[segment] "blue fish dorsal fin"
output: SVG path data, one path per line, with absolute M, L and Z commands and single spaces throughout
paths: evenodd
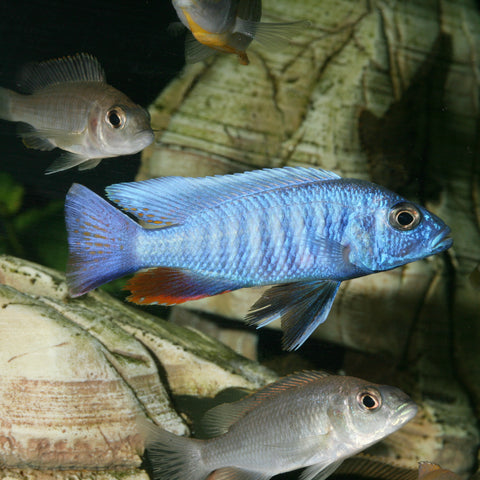
M 32 62 L 24 66 L 19 76 L 18 83 L 20 89 L 26 93 L 31 93 L 49 86 L 69 82 L 76 82 L 83 81 L 102 82 L 106 81 L 104 71 L 97 59 L 89 54 L 81 53 L 75 55 L 37 63 Z
M 119 205 L 126 211 L 147 222 L 158 226 L 184 223 L 187 218 L 195 215 L 205 209 L 214 208 L 218 205 L 252 195 L 277 189 L 303 185 L 342 178 L 334 173 L 319 169 L 298 167 L 277 168 L 251 171 L 229 175 L 216 176 L 199 178 L 183 177 L 164 177 L 137 182 L 115 184 L 106 188 L 108 198 Z
M 231 426 L 250 411 L 265 401 L 273 398 L 273 397 L 293 388 L 299 388 L 329 376 L 331 375 L 326 372 L 320 371 L 303 371 L 298 373 L 292 374 L 278 380 L 266 386 L 245 398 L 236 402 L 222 404 L 209 410 L 202 419 L 202 426 L 209 436 L 217 436 L 226 433 Z

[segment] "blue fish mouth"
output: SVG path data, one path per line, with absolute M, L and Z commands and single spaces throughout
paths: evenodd
M 432 249 L 433 253 L 438 253 L 443 251 L 449 248 L 453 245 L 453 240 L 450 236 L 451 232 L 450 228 L 447 227 L 434 238 L 432 242 Z

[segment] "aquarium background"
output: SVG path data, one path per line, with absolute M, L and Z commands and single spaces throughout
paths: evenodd
M 425 308 L 408 299 L 409 292 L 395 291 L 388 300 L 380 294 L 372 294 L 372 315 L 358 303 L 361 293 L 354 291 L 352 297 L 343 296 L 336 301 L 349 314 L 358 315 L 366 324 L 353 321 L 345 326 L 347 341 L 358 341 L 355 347 L 311 338 L 299 353 L 287 354 L 280 351 L 281 332 L 264 329 L 259 332 L 259 359 L 279 373 L 305 368 L 325 368 L 335 371 L 345 369 L 369 375 L 376 380 L 389 380 L 399 385 L 428 406 L 432 418 L 428 418 L 441 434 L 428 432 L 437 443 L 438 459 L 453 469 L 468 457 L 461 468 L 476 469 L 473 459 L 478 448 L 479 389 L 478 374 L 479 337 L 478 282 L 473 287 L 468 277 L 478 263 L 478 230 L 472 234 L 471 224 L 478 222 L 478 213 L 468 210 L 468 224 L 456 211 L 457 204 L 466 211 L 467 198 L 478 206 L 474 191 L 456 197 L 456 178 L 449 184 L 447 205 L 440 203 L 441 210 L 455 225 L 456 246 L 463 244 L 459 264 L 455 255 L 434 260 L 447 266 L 430 289 L 414 293 L 429 299 Z M 170 34 L 167 27 L 178 20 L 169 0 L 117 2 L 101 0 L 78 3 L 55 1 L 6 1 L 0 3 L 0 86 L 15 89 L 15 76 L 25 62 L 46 60 L 82 52 L 96 56 L 104 68 L 109 83 L 143 106 L 148 106 L 183 68 L 184 37 Z M 105 185 L 133 180 L 140 164 L 140 155 L 103 160 L 95 169 L 83 172 L 73 169 L 47 176 L 43 172 L 59 154 L 58 150 L 42 152 L 25 148 L 17 136 L 15 124 L 0 120 L 0 253 L 4 252 L 64 271 L 67 252 L 63 212 L 64 195 L 73 182 L 80 182 L 102 195 Z M 421 166 L 421 158 L 434 158 L 431 148 L 441 149 L 450 143 L 461 153 L 443 158 L 434 175 L 435 185 L 448 183 L 452 171 L 465 170 L 475 186 L 480 170 L 478 159 L 479 143 L 469 126 L 470 119 L 447 111 L 430 123 L 425 122 L 425 112 L 439 110 L 429 96 L 418 111 L 414 108 L 405 116 L 397 116 L 407 135 L 414 129 L 423 142 L 426 137 L 439 139 L 438 145 L 426 141 L 421 147 L 422 156 L 413 157 L 414 168 Z M 443 88 L 437 74 L 448 70 L 450 58 L 446 55 L 437 59 L 436 70 L 413 92 L 425 101 L 425 94 Z M 216 314 L 203 313 L 202 318 L 213 319 L 220 328 L 246 330 L 242 323 L 230 321 Z M 414 182 L 400 187 L 417 199 L 423 197 L 414 177 Z M 388 313 L 395 310 L 399 317 L 382 323 L 383 309 Z M 461 98 L 469 96 L 455 85 L 446 85 Z M 442 2 L 454 11 L 459 6 L 469 2 Z M 111 284 L 105 288 L 116 295 L 122 295 L 117 285 Z M 181 404 L 182 398 L 178 397 L 178 410 L 188 411 L 190 407 Z M 339 319 L 331 317 L 326 328 L 335 327 Z M 406 107 L 419 106 L 414 95 Z M 389 341 L 393 354 L 389 357 L 384 347 Z M 157 314 L 163 312 L 152 307 L 141 309 Z M 375 293 L 381 290 L 380 281 L 372 286 Z M 402 352 L 404 336 L 408 329 L 408 339 Z M 398 159 L 390 157 L 385 160 L 395 165 Z M 384 144 L 388 148 L 392 138 L 387 136 Z M 423 448 L 420 439 L 414 448 Z M 383 118 L 378 122 L 391 125 Z

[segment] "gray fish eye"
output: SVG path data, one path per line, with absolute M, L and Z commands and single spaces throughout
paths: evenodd
M 405 231 L 411 230 L 417 227 L 422 219 L 422 215 L 418 208 L 414 205 L 410 203 L 406 202 L 401 202 L 392 207 L 389 213 L 388 221 L 390 225 L 394 228 L 398 230 Z
M 126 115 L 124 111 L 119 107 L 114 107 L 107 112 L 106 116 L 106 120 L 109 125 L 115 129 L 117 129 L 121 128 L 125 125 Z
M 375 391 L 369 390 L 360 392 L 357 396 L 357 402 L 364 410 L 371 411 L 377 410 L 381 406 L 382 402 L 381 394 Z

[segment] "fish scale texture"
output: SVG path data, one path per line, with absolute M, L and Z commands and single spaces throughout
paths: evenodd
M 335 191 L 327 182 L 325 189 L 317 188 L 314 192 L 307 188 L 276 191 L 236 199 L 230 202 L 225 202 L 185 219 L 183 224 L 162 233 L 162 239 L 157 231 L 145 231 L 136 252 L 143 268 L 161 265 L 177 268 L 192 269 L 206 275 L 212 274 L 241 281 L 243 285 L 276 283 L 287 280 L 320 278 L 341 279 L 359 272 L 355 267 L 340 269 L 316 239 L 325 236 L 336 242 L 350 241 L 348 229 L 349 220 L 363 205 L 352 207 L 342 204 L 341 194 L 335 202 Z

